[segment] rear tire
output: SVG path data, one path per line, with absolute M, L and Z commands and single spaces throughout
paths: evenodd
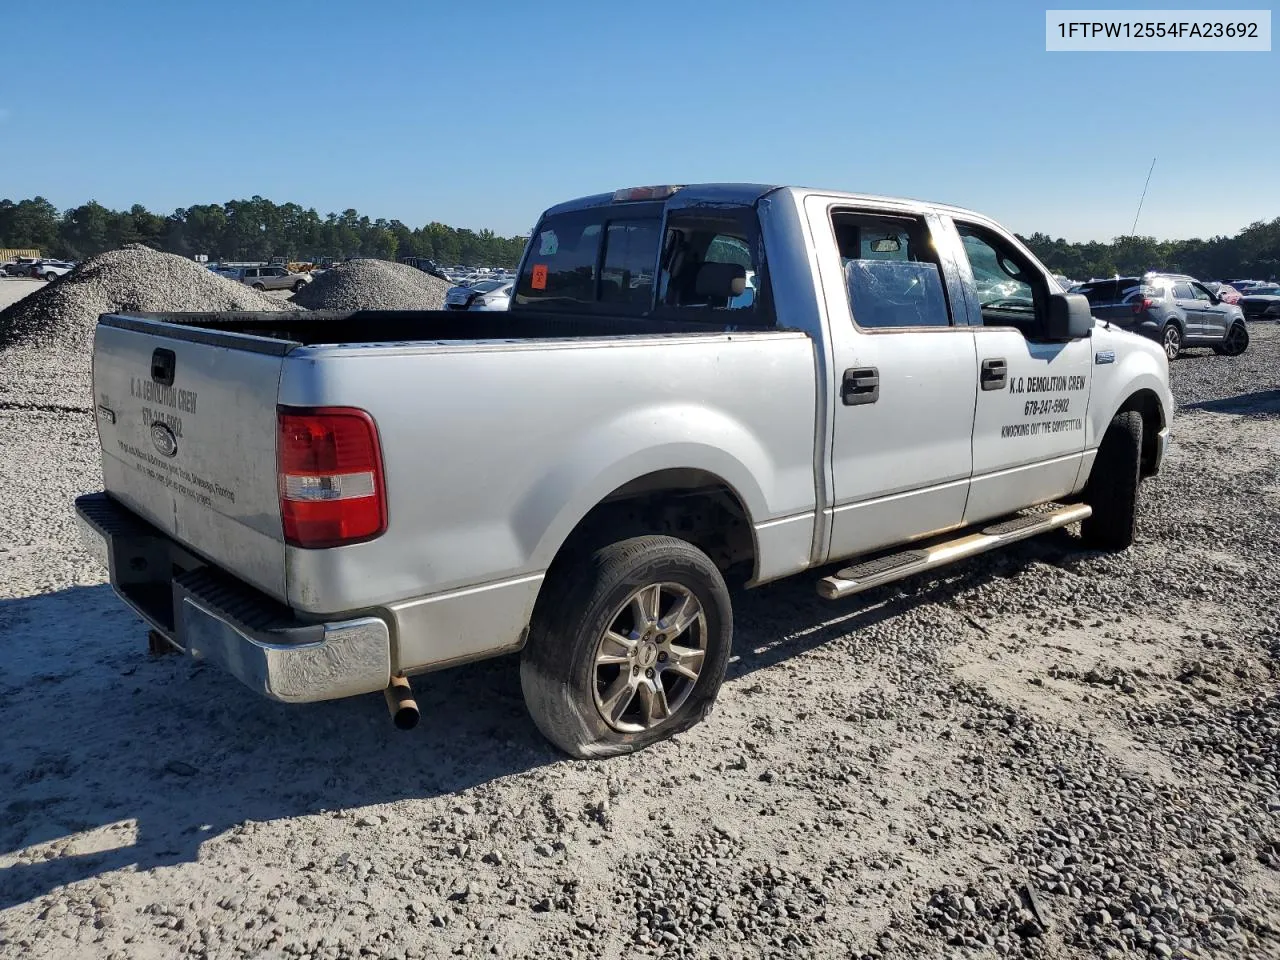
M 1140 478 L 1143 425 L 1141 414 L 1136 411 L 1123 411 L 1115 416 L 1103 437 L 1083 498 L 1093 509 L 1093 514 L 1081 523 L 1081 538 L 1088 547 L 1118 552 L 1131 546 L 1135 538 Z
M 1229 329 L 1223 344 L 1214 346 L 1214 352 L 1219 355 L 1228 356 L 1239 356 L 1247 350 L 1249 345 L 1249 335 L 1247 327 L 1243 321 L 1235 321 Z
M 556 570 L 545 584 L 535 609 L 521 663 L 521 681 L 527 707 L 540 732 L 557 747 L 576 758 L 599 758 L 634 752 L 689 728 L 707 716 L 723 681 L 732 643 L 732 608 L 724 578 L 706 554 L 686 541 L 664 536 L 641 536 L 607 545 Z
M 265 285 L 258 283 L 253 283 L 252 288 L 260 292 L 265 292 Z
M 1167 358 L 1171 361 L 1177 359 L 1182 350 L 1183 340 L 1182 332 L 1176 323 L 1170 322 L 1164 329 L 1162 333 L 1162 344 Z

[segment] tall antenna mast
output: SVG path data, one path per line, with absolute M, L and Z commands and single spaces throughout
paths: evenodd
M 1154 157 L 1148 173 L 1140 199 L 1131 230 L 1130 237 L 1136 236 L 1136 227 L 1138 220 L 1156 161 Z

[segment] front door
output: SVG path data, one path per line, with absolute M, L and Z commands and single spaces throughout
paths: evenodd
M 1006 236 L 987 225 L 954 218 L 962 250 L 970 320 L 974 323 L 979 382 L 973 436 L 973 474 L 964 520 L 969 525 L 1076 492 L 1085 445 L 1085 426 L 1093 362 L 1090 338 L 1067 342 L 1049 342 L 1042 336 L 1050 291 L 1044 271 Z
M 1191 285 L 1201 320 L 1201 336 L 1209 340 L 1221 340 L 1225 338 L 1228 324 L 1228 306 L 1220 300 L 1215 304 L 1215 299 L 1208 289 L 1198 282 L 1192 282 Z
M 829 560 L 841 559 L 954 528 L 962 522 L 972 463 L 970 446 L 976 389 L 975 339 L 962 310 L 953 316 L 952 301 L 962 295 L 954 264 L 934 241 L 935 219 L 896 208 L 811 197 L 808 201 L 830 323 L 834 377 L 830 533 Z
M 1201 302 L 1197 300 L 1195 292 L 1190 281 L 1184 280 L 1174 281 L 1172 288 L 1172 295 L 1179 312 L 1185 316 L 1185 340 L 1189 341 L 1202 339 L 1206 335 L 1205 328 L 1205 319 L 1203 314 Z

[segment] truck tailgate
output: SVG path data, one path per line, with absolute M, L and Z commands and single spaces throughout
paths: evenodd
M 276 475 L 277 396 L 284 354 L 291 344 L 235 334 L 193 335 L 174 325 L 107 317 L 97 327 L 94 345 L 93 384 L 107 493 L 199 555 L 282 601 L 286 598 L 285 557 Z

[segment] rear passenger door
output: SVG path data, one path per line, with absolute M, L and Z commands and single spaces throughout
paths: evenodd
M 1090 337 L 1067 342 L 1050 342 L 1044 335 L 1051 289 L 1045 271 L 1007 235 L 989 224 L 956 216 L 951 218 L 963 271 L 969 322 L 973 325 L 976 342 L 978 388 L 973 436 L 973 475 L 964 519 L 966 524 L 977 523 L 1021 508 L 1067 496 L 1080 488 L 1085 442 L 1085 427 L 1093 363 Z
M 962 523 L 972 464 L 971 441 L 977 383 L 974 337 L 956 303 L 960 293 L 954 261 L 935 241 L 936 217 L 912 208 L 811 196 L 806 201 L 827 308 L 834 383 L 830 385 L 834 421 L 831 443 L 830 561 L 956 528 Z

